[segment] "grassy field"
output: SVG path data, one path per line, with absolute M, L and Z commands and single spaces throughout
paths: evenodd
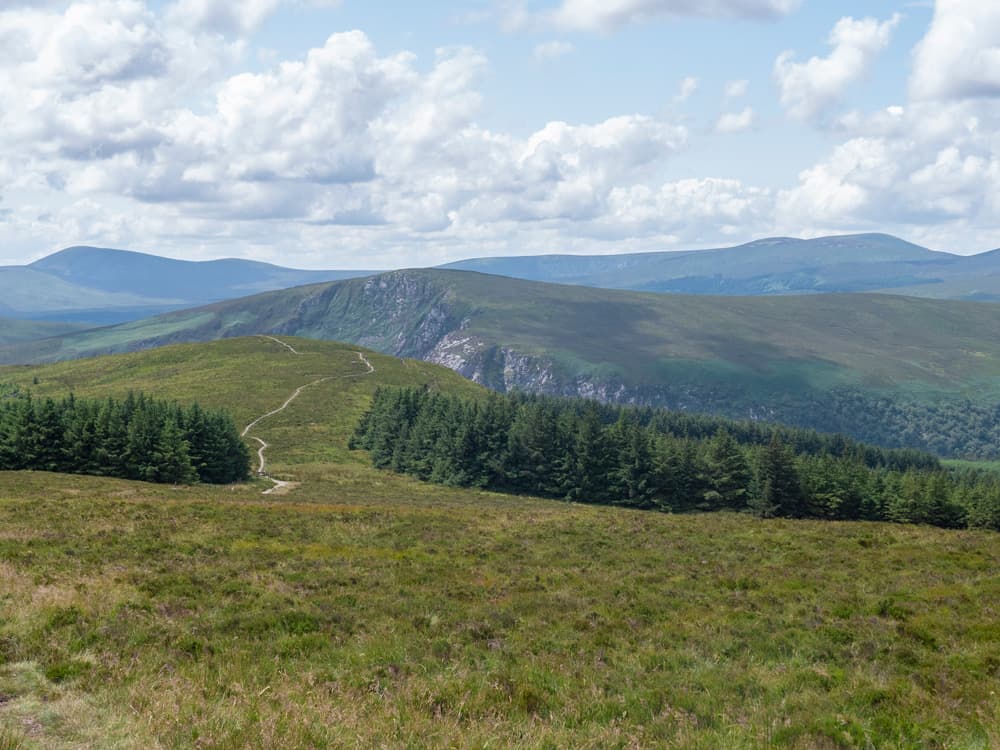
M 242 424 L 280 405 L 295 388 L 327 376 L 255 431 L 272 445 L 267 456 L 275 474 L 301 483 L 284 497 L 263 496 L 264 481 L 229 487 L 176 487 L 36 473 L 0 473 L 0 750 L 19 748 L 632 747 L 731 748 L 991 748 L 1000 745 L 1000 550 L 997 535 L 902 526 L 752 520 L 738 515 L 672 516 L 452 490 L 370 470 L 364 456 L 346 450 L 346 439 L 376 385 L 416 383 L 471 392 L 477 388 L 440 368 L 369 353 L 377 372 L 366 376 L 351 347 L 289 339 L 302 355 L 258 337 L 45 367 L 0 369 L 0 382 L 16 381 L 44 394 L 119 395 L 129 388 L 230 409 Z

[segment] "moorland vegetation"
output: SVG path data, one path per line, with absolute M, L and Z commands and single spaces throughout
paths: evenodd
M 0 472 L 0 747 L 4 750 L 107 750 L 361 747 L 686 748 L 879 748 L 988 750 L 1000 744 L 999 546 L 995 532 L 901 524 L 756 518 L 747 513 L 656 513 L 431 484 L 407 475 L 373 469 L 367 452 L 348 449 L 348 441 L 378 387 L 414 387 L 479 399 L 485 391 L 440 366 L 365 352 L 375 371 L 368 375 L 353 346 L 282 337 L 297 353 L 268 338 L 241 338 L 42 366 L 0 369 L 0 380 L 33 390 L 34 398 L 125 399 L 131 389 L 159 400 L 226 410 L 242 426 L 281 405 L 298 387 L 317 382 L 254 431 L 268 441 L 268 470 L 300 484 L 288 496 L 262 495 L 271 483 L 169 485 L 47 472 Z

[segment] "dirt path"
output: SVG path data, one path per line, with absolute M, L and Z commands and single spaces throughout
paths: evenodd
M 296 355 L 301 354 L 296 349 L 289 344 L 273 336 L 267 335 L 261 335 L 261 339 L 262 338 L 268 339 L 277 343 L 286 348 L 291 352 Z
M 331 380 L 357 378 L 375 373 L 375 368 L 362 352 L 355 352 L 362 363 L 366 366 L 367 370 L 363 373 L 335 376 L 320 378 L 297 388 L 284 402 L 281 406 L 257 418 L 247 425 L 241 433 L 241 437 L 247 437 L 249 432 L 261 422 L 285 410 L 305 389 Z M 266 478 L 275 485 L 261 494 L 285 494 L 302 483 L 275 479 L 267 474 L 265 452 L 269 445 L 264 439 L 254 436 L 250 437 L 261 445 L 257 451 L 258 461 L 257 474 Z M 274 337 L 265 335 L 261 338 L 268 339 L 282 345 L 292 353 L 296 355 L 301 354 L 290 345 Z

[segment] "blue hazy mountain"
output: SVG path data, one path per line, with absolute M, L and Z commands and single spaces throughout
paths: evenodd
M 65 249 L 26 266 L 0 267 L 0 315 L 19 318 L 83 320 L 96 324 L 110 324 L 145 317 L 163 312 L 295 286 L 368 275 L 370 271 L 317 271 L 290 269 L 266 263 L 237 259 L 202 261 L 177 260 L 144 253 L 102 248 L 79 246 Z
M 1000 299 L 1000 250 L 967 257 L 931 250 L 886 234 L 861 234 L 802 239 L 779 237 L 760 240 L 733 247 L 674 252 L 658 252 L 588 256 L 565 255 L 477 258 L 449 264 L 445 268 L 474 271 L 529 280 L 607 288 L 668 293 L 738 295 L 804 294 L 836 292 L 886 291 L 917 296 L 962 299 Z
M 933 251 L 886 234 L 860 234 L 803 239 L 776 237 L 727 248 L 611 255 L 558 255 L 476 258 L 446 265 L 441 268 L 467 270 L 528 280 L 604 288 L 667 293 L 733 295 L 775 295 L 873 291 L 943 299 L 1000 300 L 1000 250 L 968 256 Z M 0 317 L 79 321 L 106 325 L 278 289 L 369 275 L 372 271 L 298 270 L 250 260 L 228 259 L 195 262 L 171 259 L 144 253 L 93 247 L 70 247 L 26 266 L 0 267 Z

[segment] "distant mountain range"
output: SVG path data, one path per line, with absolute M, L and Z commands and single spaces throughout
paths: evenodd
M 0 267 L 0 315 L 9 317 L 88 322 L 95 325 L 104 325 L 146 317 L 169 310 L 175 310 L 292 286 L 369 275 L 371 271 L 303 271 L 253 261 L 228 259 L 197 262 L 171 259 L 143 253 L 92 247 L 70 247 L 26 266 Z
M 434 361 L 497 390 L 521 389 L 770 420 L 848 434 L 882 444 L 920 447 L 944 453 L 993 455 L 998 447 L 990 432 L 974 425 L 1000 424 L 1000 305 L 871 294 L 735 297 L 654 294 L 540 283 L 452 270 L 414 270 L 281 290 L 115 326 L 0 347 L 1 362 L 42 362 L 147 348 L 164 344 L 268 333 L 354 342 L 390 354 Z
M 1000 250 L 969 256 L 936 252 L 886 234 L 857 234 L 808 239 L 768 238 L 729 248 L 690 251 L 591 256 L 558 255 L 482 258 L 450 263 L 443 268 L 475 271 L 536 281 L 664 293 L 729 295 L 763 295 L 874 291 L 890 291 L 897 294 L 946 299 L 1000 300 Z
M 936 252 L 885 234 L 859 234 L 812 239 L 772 238 L 723 249 L 591 256 L 555 255 L 472 259 L 442 266 L 447 269 L 473 271 L 543 282 L 665 293 L 729 295 L 776 295 L 876 291 L 943 299 L 1000 300 L 1000 250 L 969 256 Z M 84 322 L 106 325 L 276 289 L 371 275 L 374 271 L 349 270 L 309 271 L 238 259 L 195 262 L 170 259 L 144 253 L 89 247 L 71 247 L 26 266 L 0 267 L 0 316 Z

